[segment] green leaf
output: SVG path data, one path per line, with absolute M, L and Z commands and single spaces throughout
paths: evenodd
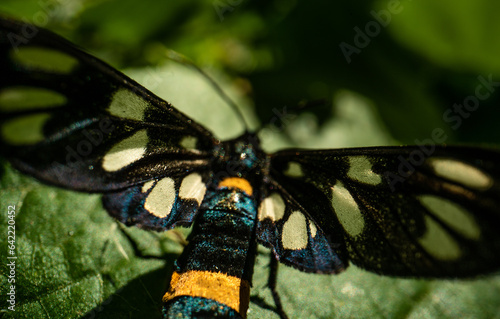
M 500 49 L 500 40 L 497 35 L 500 30 L 500 20 L 491 18 L 500 10 L 500 2 L 485 0 L 472 1 L 462 0 L 455 1 L 449 0 L 441 1 L 423 0 L 418 2 L 406 1 L 401 1 L 401 12 L 397 14 L 389 27 L 390 31 L 394 34 L 397 40 L 438 64 L 451 69 L 459 69 L 481 74 L 488 73 L 500 74 L 500 61 L 497 54 Z M 378 6 L 382 9 L 387 6 L 386 2 L 380 1 Z
M 111 219 L 102 208 L 99 195 L 80 194 L 43 185 L 29 178 L 21 176 L 7 165 L 0 184 L 2 191 L 2 213 L 0 219 L 2 225 L 7 225 L 7 207 L 15 204 L 15 273 L 16 311 L 7 313 L 5 317 L 26 318 L 77 318 L 97 307 L 110 298 L 120 298 L 131 302 L 120 310 L 122 314 L 136 309 L 134 302 L 142 302 L 142 312 L 153 315 L 159 314 L 158 305 L 167 282 L 168 273 L 172 260 L 171 256 L 166 269 L 166 260 L 146 260 L 136 256 L 127 238 L 120 232 L 116 222 Z M 5 296 L 11 285 L 7 283 L 10 270 L 7 266 L 7 227 L 2 227 L 4 235 L 0 238 L 1 278 L 1 295 Z M 147 246 L 147 250 L 159 254 L 164 250 L 157 235 L 134 229 L 130 231 L 135 234 L 142 246 Z M 146 286 L 148 279 L 147 275 L 161 269 L 165 277 L 154 290 Z M 133 284 L 133 294 L 125 295 L 119 292 Z M 7 309 L 6 299 L 1 298 L 0 309 Z
M 334 276 L 310 274 L 306 274 L 296 270 L 281 266 L 279 270 L 279 283 L 278 288 L 286 311 L 290 318 L 466 318 L 497 318 L 500 310 L 499 300 L 500 286 L 500 277 L 485 277 L 469 281 L 439 280 L 407 279 L 384 277 L 367 272 L 353 266 L 349 267 L 344 273 Z M 255 275 L 255 281 L 254 286 L 260 287 L 265 284 L 261 278 L 267 276 L 259 271 Z M 250 311 L 249 318 L 265 318 L 254 315 Z M 259 294 L 267 296 L 269 292 L 259 290 Z M 279 318 L 274 313 L 266 318 Z

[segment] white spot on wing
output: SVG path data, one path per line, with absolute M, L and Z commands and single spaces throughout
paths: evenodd
M 430 195 L 423 195 L 419 197 L 420 202 L 431 212 L 443 222 L 462 235 L 467 238 L 475 240 L 479 239 L 481 231 L 479 226 L 467 210 L 457 204 L 445 199 Z
M 121 118 L 129 119 L 138 121 L 142 121 L 146 110 L 150 105 L 145 99 L 135 93 L 130 91 L 127 89 L 120 89 L 115 92 L 113 96 L 110 104 L 107 110 L 111 115 Z
M 441 260 L 455 260 L 461 256 L 461 251 L 459 246 L 450 234 L 444 229 L 435 221 L 429 216 L 425 216 L 426 232 L 418 241 L 427 252 L 434 257 Z
M 282 244 L 284 249 L 294 250 L 305 249 L 307 246 L 308 240 L 307 225 L 307 221 L 304 215 L 299 211 L 295 211 L 291 213 L 288 219 L 285 223 L 283 227 L 282 234 Z
M 362 233 L 365 225 L 364 219 L 359 207 L 352 196 L 349 192 L 343 185 L 339 180 L 332 188 L 332 204 L 336 214 L 345 231 L 352 237 L 355 237 Z
M 206 187 L 202 180 L 201 176 L 197 173 L 192 173 L 183 179 L 180 187 L 179 196 L 180 198 L 189 199 L 193 199 L 197 201 L 200 206 L 205 195 Z
M 44 125 L 51 117 L 51 115 L 47 113 L 41 113 L 24 116 L 21 116 L 10 119 L 3 123 L 1 127 L 1 135 L 3 140 L 13 145 L 31 145 L 43 141 L 45 137 L 43 131 Z
M 437 175 L 446 179 L 456 182 L 473 189 L 481 190 L 485 190 L 491 187 L 493 183 L 493 181 L 491 177 L 479 169 L 463 162 L 454 159 L 438 158 L 432 158 L 427 160 Z
M 43 70 L 47 72 L 56 73 L 67 74 L 73 71 L 75 67 L 79 64 L 78 60 L 64 52 L 46 48 L 29 46 L 23 47 L 22 46 L 11 52 L 11 57 L 14 62 L 21 65 L 26 68 Z
M 351 179 L 364 183 L 372 185 L 377 185 L 381 183 L 382 179 L 380 175 L 373 172 L 372 165 L 367 157 L 363 156 L 354 156 L 349 158 L 349 166 L 350 164 L 349 170 L 347 174 Z
M 199 140 L 196 137 L 192 136 L 184 136 L 179 143 L 181 147 L 188 150 L 192 150 L 196 149 L 197 140 Z
M 153 185 L 155 182 L 155 180 L 151 180 L 143 184 L 143 186 L 141 190 L 142 193 L 144 193 L 148 191 Z
M 317 232 L 317 228 L 315 224 L 313 224 L 315 223 L 309 220 L 309 225 L 312 239 L 313 238 L 316 236 Z
M 283 171 L 284 175 L 291 177 L 295 177 L 295 178 L 304 176 L 304 174 L 302 170 L 301 164 L 292 161 L 288 163 L 288 167 L 284 172 Z
M 146 147 L 148 142 L 148 138 L 146 130 L 140 130 L 133 135 L 121 141 L 111 148 L 109 152 L 104 156 L 102 165 L 105 171 L 116 171 L 142 158 L 146 151 Z
M 275 192 L 261 202 L 259 209 L 258 217 L 261 221 L 267 218 L 271 219 L 273 221 L 277 221 L 283 218 L 285 211 L 285 204 L 282 198 L 279 194 Z
M 8 87 L 0 90 L 0 110 L 7 112 L 36 109 L 36 108 L 57 107 L 65 104 L 67 100 L 65 96 L 55 91 L 43 88 L 30 87 L 24 86 L 17 86 L 15 87 Z
M 146 199 L 144 206 L 147 211 L 154 215 L 158 217 L 163 218 L 169 215 L 175 202 L 176 197 L 175 184 L 173 179 L 167 177 L 158 181 L 158 182 L 151 191 Z

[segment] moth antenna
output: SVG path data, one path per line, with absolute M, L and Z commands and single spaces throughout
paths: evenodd
M 327 103 L 326 99 L 319 99 L 310 101 L 306 100 L 300 100 L 298 104 L 294 106 L 289 109 L 290 112 L 294 117 L 305 110 L 308 109 L 327 105 Z M 272 124 L 273 118 L 277 115 L 273 114 L 268 117 L 268 118 L 264 123 L 263 127 L 265 126 L 269 126 Z
M 234 110 L 237 115 L 239 119 L 243 124 L 245 129 L 245 133 L 249 131 L 249 125 L 245 119 L 245 118 L 235 102 L 229 97 L 213 78 L 210 76 L 191 60 L 187 57 L 171 49 L 166 48 L 166 52 L 167 58 L 176 62 L 180 63 L 184 65 L 192 68 L 200 74 L 216 91 L 227 104 Z

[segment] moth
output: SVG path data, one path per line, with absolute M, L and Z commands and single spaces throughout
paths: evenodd
M 432 278 L 462 278 L 492 272 L 500 268 L 500 152 L 495 149 L 433 145 L 321 150 L 288 149 L 268 155 L 261 149 L 257 132 L 247 132 L 233 140 L 219 141 L 206 129 L 123 74 L 53 33 L 33 25 L 3 18 L 0 22 L 0 152 L 18 170 L 49 184 L 78 191 L 103 193 L 102 203 L 110 215 L 125 224 L 158 231 L 165 231 L 178 226 L 193 226 L 188 245 L 176 262 L 169 289 L 164 296 L 163 318 L 219 317 L 224 318 L 245 318 L 248 307 L 254 262 L 258 243 L 270 248 L 273 255 L 269 282 L 279 315 L 286 317 L 275 289 L 277 261 L 305 272 L 336 275 L 346 269 L 350 263 L 381 275 Z

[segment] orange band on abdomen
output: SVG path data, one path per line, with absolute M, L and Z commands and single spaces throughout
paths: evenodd
M 224 179 L 219 183 L 218 188 L 227 187 L 231 188 L 235 188 L 243 191 L 251 197 L 253 193 L 253 189 L 249 182 L 245 179 L 237 177 L 228 177 Z
M 245 280 L 224 274 L 207 271 L 200 271 L 192 270 L 180 274 L 176 272 L 172 274 L 169 291 L 163 296 L 163 301 L 166 302 L 176 297 L 184 296 L 201 297 L 214 300 L 227 306 L 237 311 L 245 318 L 249 304 L 250 294 L 250 284 Z

